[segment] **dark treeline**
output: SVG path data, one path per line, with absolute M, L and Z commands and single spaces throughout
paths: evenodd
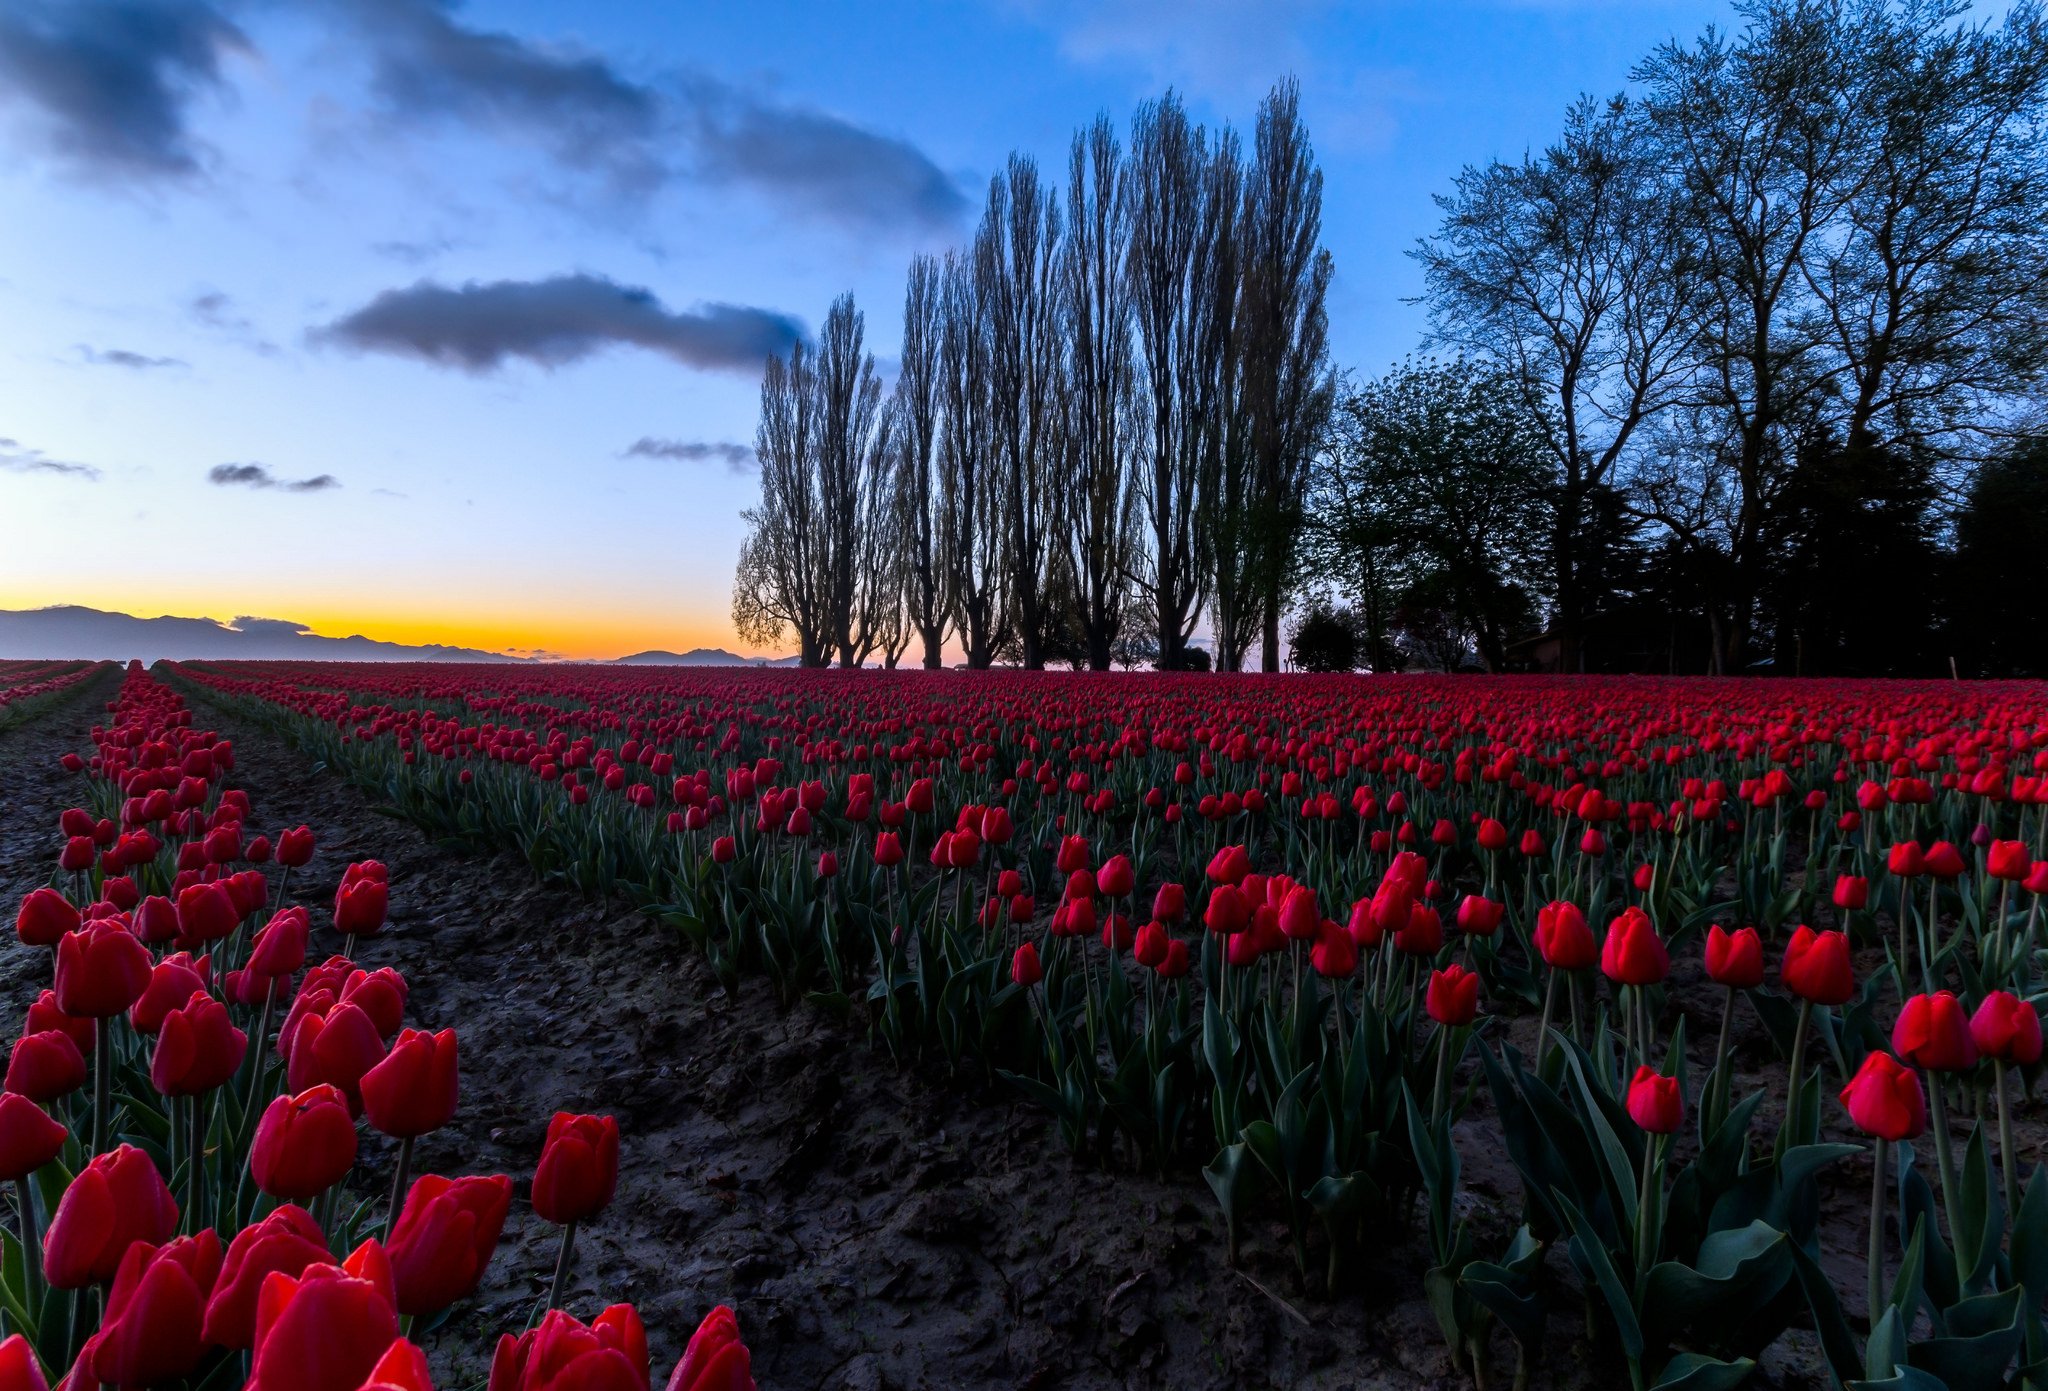
M 1738 28 L 1660 47 L 1636 66 L 1623 93 L 1573 105 L 1556 140 L 1520 160 L 1465 168 L 1443 198 L 1441 226 L 1418 246 L 1431 350 L 1371 379 L 1338 377 L 1327 363 L 1320 177 L 1290 82 L 1260 107 L 1249 152 L 1233 131 L 1195 127 L 1171 95 L 1138 111 L 1125 142 L 1105 119 L 1076 134 L 1062 188 L 1020 156 L 995 178 L 973 246 L 911 266 L 899 380 L 884 396 L 850 299 L 834 305 L 818 344 L 768 368 L 759 441 L 764 487 L 734 593 L 742 636 L 766 643 L 794 630 L 807 662 L 895 660 L 915 641 L 928 665 L 952 639 L 975 665 L 1245 665 L 1432 669 L 2003 675 L 2048 671 L 2048 153 L 2048 27 L 2036 0 L 1985 23 L 1945 0 L 1761 0 L 1738 7 Z
M 1255 649 L 1277 670 L 1283 620 L 1298 592 L 1311 466 L 1326 439 L 1337 382 L 1327 362 L 1325 304 L 1332 262 L 1320 244 L 1321 180 L 1291 81 L 1275 88 L 1257 112 L 1250 151 L 1234 130 L 1196 126 L 1172 94 L 1139 108 L 1126 141 L 1105 117 L 1076 133 L 1062 178 L 1015 154 L 994 178 L 971 246 L 914 260 L 907 277 L 900 372 L 886 400 L 862 344 L 865 318 L 848 296 L 832 305 L 818 343 L 767 365 L 757 442 L 763 486 L 735 581 L 734 614 L 742 638 L 766 645 L 793 633 L 806 664 L 895 662 L 915 643 L 928 667 L 956 640 L 970 665 L 1208 665 L 1212 654 L 1190 640 L 1206 621 L 1217 666 L 1238 670 Z

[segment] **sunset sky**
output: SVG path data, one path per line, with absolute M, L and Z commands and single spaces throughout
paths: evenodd
M 1612 93 L 1655 42 L 1730 17 L 1727 4 L 1522 0 L 1243 4 L 1180 0 L 894 4 L 444 3 L 428 0 L 9 0 L 0 13 L 0 610 L 72 603 L 135 613 L 294 619 L 321 633 L 599 658 L 652 647 L 739 646 L 728 615 L 732 566 L 755 483 L 749 460 L 759 363 L 853 289 L 885 365 L 898 342 L 902 276 L 910 255 L 967 237 L 991 172 L 1014 147 L 1057 165 L 1077 124 L 1178 86 L 1198 120 L 1245 126 L 1274 77 L 1294 72 L 1326 177 L 1325 240 L 1337 260 L 1330 329 L 1338 363 L 1372 372 L 1418 345 L 1417 274 L 1405 256 L 1459 167 L 1544 142 L 1577 92 Z

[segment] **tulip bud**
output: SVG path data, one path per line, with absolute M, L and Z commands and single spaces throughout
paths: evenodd
M 1476 1016 L 1479 979 L 1477 975 L 1454 963 L 1432 973 L 1427 984 L 1425 1003 L 1429 1017 L 1445 1028 L 1469 1025 Z
M 619 1137 L 615 1117 L 557 1113 L 552 1117 L 533 1181 L 531 1201 L 535 1211 L 546 1220 L 561 1226 L 584 1221 L 602 1211 L 612 1199 L 617 1180 Z
M 1629 1086 L 1626 1103 L 1630 1117 L 1640 1129 L 1649 1134 L 1667 1135 L 1675 1132 L 1681 1124 L 1683 1112 L 1683 1096 L 1677 1079 L 1664 1076 L 1647 1066 L 1639 1066 Z
M 1839 1094 L 1852 1122 L 1864 1133 L 1893 1142 L 1915 1138 L 1925 1132 L 1927 1124 L 1926 1100 L 1916 1073 L 1882 1050 L 1873 1050 L 1867 1053 L 1859 1070 Z
M 1845 934 L 1839 931 L 1817 932 L 1803 924 L 1797 927 L 1787 943 L 1780 969 L 1780 980 L 1788 992 L 1799 998 L 1820 1006 L 1840 1006 L 1854 995 L 1854 982 L 1848 942 Z
M 347 1174 L 357 1155 L 357 1135 L 346 1097 L 335 1086 L 322 1084 L 299 1093 L 278 1095 L 268 1106 L 258 1124 L 250 1150 L 250 1173 L 262 1191 L 281 1200 L 302 1201 L 320 1195 Z
M 512 1180 L 504 1175 L 449 1178 L 425 1174 L 412 1183 L 387 1243 L 400 1314 L 417 1316 L 435 1313 L 474 1293 L 499 1240 L 512 1196 Z

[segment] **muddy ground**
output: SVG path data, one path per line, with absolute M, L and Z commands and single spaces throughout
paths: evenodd
M 1389 1232 L 1367 1291 L 1321 1302 L 1298 1292 L 1282 1225 L 1253 1224 L 1240 1270 L 1225 1264 L 1220 1216 L 1198 1173 L 1154 1179 L 1074 1163 L 1041 1110 L 998 1091 L 898 1069 L 847 1026 L 805 1006 L 784 1012 L 758 980 L 729 997 L 669 934 L 632 911 L 536 886 L 520 861 L 452 854 L 247 721 L 205 706 L 198 717 L 234 740 L 259 830 L 310 824 L 320 840 L 314 864 L 294 877 L 293 899 L 324 904 L 349 860 L 377 857 L 392 871 L 392 929 L 357 952 L 366 966 L 396 965 L 412 983 L 408 1022 L 460 1031 L 464 1098 L 454 1124 L 418 1145 L 414 1172 L 509 1172 L 521 1193 L 482 1291 L 446 1329 L 425 1339 L 440 1386 L 480 1385 L 494 1334 L 522 1325 L 547 1286 L 558 1237 L 523 1201 L 549 1115 L 557 1109 L 613 1112 L 623 1128 L 622 1171 L 616 1204 L 578 1236 L 570 1309 L 587 1318 L 615 1299 L 635 1302 L 648 1324 L 659 1377 L 701 1314 L 720 1301 L 737 1308 L 763 1388 L 1176 1387 L 1438 1388 L 1472 1384 L 1452 1369 L 1421 1291 L 1427 1250 L 1417 1232 Z M 71 783 L 54 765 L 60 752 L 81 748 L 110 680 L 0 739 L 0 904 L 47 880 Z M 1519 1185 L 1482 1103 L 1457 1133 L 1481 1251 L 1496 1251 L 1519 1217 Z M 1561 1300 L 1535 1386 L 1604 1387 L 1627 1383 L 1610 1337 L 1588 1347 L 1573 1302 Z M 1828 1182 L 1827 1263 L 1844 1293 L 1860 1289 L 1868 1168 L 1850 1160 Z M 1757 1384 L 1789 1388 L 1823 1385 L 1810 1337 L 1795 1334 L 1768 1353 Z M 12 1019 L 47 979 L 47 958 L 9 944 L 0 973 Z M 392 1154 L 373 1139 L 358 1174 L 364 1197 L 383 1193 Z M 1688 1033 L 1709 1051 L 1719 1002 L 1696 990 Z M 1745 1010 L 1740 1050 L 1766 1074 L 1775 1067 L 1761 1030 Z M 1509 1383 L 1514 1349 L 1496 1334 L 1491 1383 Z M 1526 1045 L 1536 1021 L 1523 1017 L 1513 1031 Z

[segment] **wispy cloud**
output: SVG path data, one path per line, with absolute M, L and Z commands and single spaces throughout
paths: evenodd
M 228 53 L 249 48 L 242 30 L 205 0 L 10 0 L 0 8 L 0 102 L 24 111 L 37 138 L 52 153 L 83 172 L 112 177 L 183 178 L 200 172 L 202 151 L 189 128 L 187 107 L 201 94 L 222 87 L 221 60 Z
M 494 371 L 509 358 L 522 358 L 550 368 L 571 363 L 612 345 L 632 345 L 656 351 L 696 368 L 757 372 L 770 355 L 787 351 L 802 335 L 801 324 L 791 316 L 765 309 L 712 302 L 686 311 L 669 311 L 651 291 L 585 273 L 532 281 L 471 282 L 455 289 L 427 281 L 382 293 L 365 306 L 309 333 L 309 341 L 357 350 L 401 354 L 474 372 Z
M 336 489 L 342 486 L 333 475 L 324 473 L 309 478 L 294 480 L 279 479 L 266 465 L 254 463 L 223 463 L 212 468 L 207 475 L 209 482 L 217 486 L 238 486 L 261 490 L 278 490 L 296 493 L 312 493 Z
M 758 461 L 752 448 L 729 442 L 684 441 L 643 436 L 623 451 L 625 457 L 683 461 L 692 463 L 711 462 L 722 464 L 732 473 L 743 474 L 752 470 Z
M 95 466 L 78 462 L 50 458 L 41 450 L 28 447 L 11 438 L 0 437 L 0 471 L 24 474 L 50 474 L 97 482 L 103 477 L 103 471 Z
M 152 356 L 124 349 L 98 349 L 86 344 L 79 344 L 76 349 L 82 359 L 89 364 L 118 367 L 134 370 L 186 367 L 187 363 L 181 359 L 164 356 Z

